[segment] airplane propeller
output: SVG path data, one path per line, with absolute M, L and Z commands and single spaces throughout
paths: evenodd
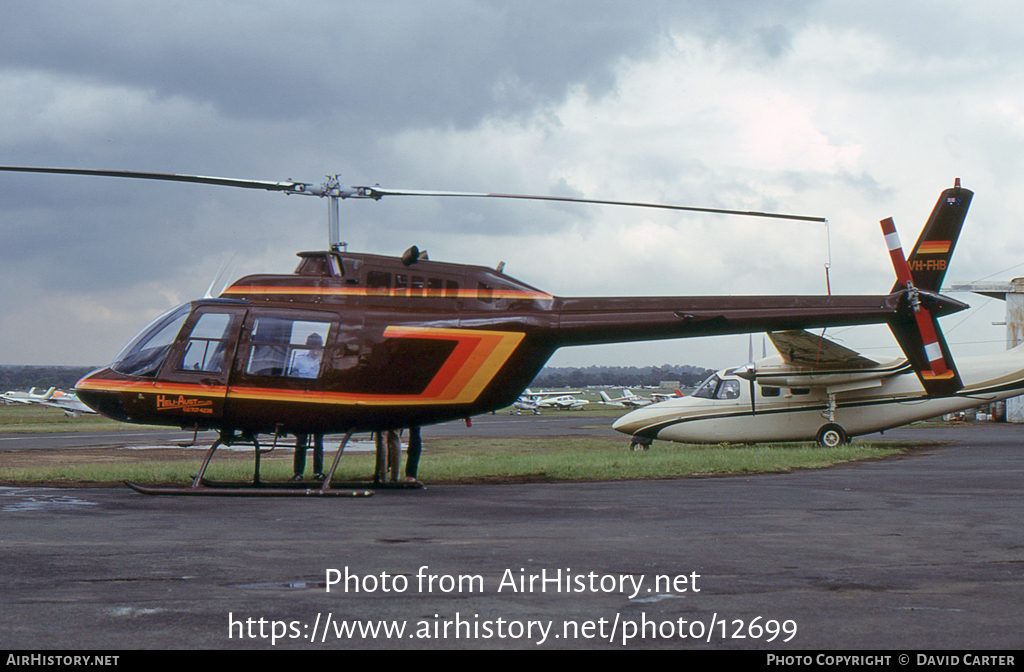
M 947 365 L 931 313 L 921 302 L 921 292 L 914 285 L 910 267 L 906 260 L 893 219 L 887 218 L 880 222 L 887 243 L 898 280 L 907 290 L 907 299 L 912 310 L 924 345 L 925 356 L 931 368 L 931 378 L 941 379 L 954 376 L 951 367 Z M 922 372 L 922 376 L 929 377 L 926 372 Z
M 748 334 L 748 363 L 734 371 L 734 375 L 747 380 L 748 382 L 752 416 L 756 414 L 756 401 L 755 390 L 756 368 L 753 351 L 752 334 Z
M 369 199 L 378 201 L 385 196 L 419 196 L 473 198 L 495 198 L 611 205 L 769 218 L 816 222 L 827 222 L 824 217 L 675 205 L 646 202 L 536 195 L 391 189 L 379 186 L 342 185 L 338 175 L 328 176 L 326 181 L 320 184 L 292 181 L 267 181 L 193 175 L 129 171 L 36 167 L 0 166 L 0 171 L 99 176 L 184 182 L 275 191 L 291 195 L 316 196 L 329 199 L 328 216 L 328 233 L 331 249 L 341 248 L 338 206 L 340 199 Z

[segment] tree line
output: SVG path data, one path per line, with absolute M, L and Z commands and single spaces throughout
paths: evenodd
M 531 387 L 574 387 L 597 386 L 618 386 L 625 387 L 658 386 L 664 381 L 678 381 L 682 387 L 694 387 L 714 372 L 714 370 L 686 365 L 666 365 L 659 367 L 626 367 L 606 366 L 572 367 L 546 367 L 532 380 Z
M 31 366 L 0 366 L 0 392 L 11 390 L 27 390 L 33 387 L 40 388 L 39 391 L 54 387 L 65 389 L 71 389 L 77 381 L 98 367 Z

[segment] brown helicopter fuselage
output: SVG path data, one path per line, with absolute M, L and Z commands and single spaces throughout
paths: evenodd
M 876 323 L 892 323 L 906 304 L 904 292 L 870 296 L 808 296 L 559 298 L 489 268 L 420 260 L 405 264 L 399 258 L 341 252 L 308 252 L 292 275 L 250 275 L 236 282 L 215 299 L 197 300 L 180 309 L 182 325 L 160 350 L 140 351 L 82 379 L 75 387 L 81 399 L 102 414 L 121 421 L 253 433 L 281 431 L 295 433 L 383 430 L 442 422 L 496 410 L 512 404 L 557 349 L 566 346 Z M 936 309 L 940 315 L 963 308 L 950 300 Z M 301 369 L 302 359 L 314 362 L 313 368 Z M 132 363 L 145 357 L 146 367 Z

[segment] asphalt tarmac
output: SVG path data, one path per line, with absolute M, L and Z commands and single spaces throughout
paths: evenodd
M 0 488 L 0 630 L 4 647 L 20 649 L 155 649 L 540 648 L 847 649 L 915 650 L 1020 649 L 1024 575 L 1024 426 L 989 425 L 889 431 L 884 439 L 942 442 L 895 459 L 774 475 L 614 483 L 432 486 L 423 491 L 382 491 L 367 499 L 279 499 L 148 497 L 123 489 Z
M 471 438 L 475 436 L 490 437 L 519 436 L 593 436 L 620 437 L 628 444 L 629 438 L 611 429 L 613 417 L 586 413 L 568 411 L 539 416 L 532 415 L 514 416 L 504 413 L 473 417 L 471 427 L 463 421 L 443 423 L 422 428 L 424 440 L 435 437 Z M 107 447 L 172 446 L 193 441 L 193 433 L 175 429 L 127 427 L 111 431 L 66 432 L 46 434 L 30 434 L 0 433 L 0 451 L 40 450 Z M 216 431 L 201 432 L 196 439 L 196 447 L 207 449 L 217 438 Z M 332 445 L 336 447 L 343 435 L 326 436 L 324 445 L 330 450 Z M 369 440 L 369 435 L 355 435 L 352 440 L 363 441 Z

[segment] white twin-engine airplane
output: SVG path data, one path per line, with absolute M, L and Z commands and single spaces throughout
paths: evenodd
M 963 358 L 956 367 L 928 306 L 943 280 L 973 193 L 957 185 L 943 192 L 908 260 L 904 256 L 891 218 L 881 222 L 899 280 L 894 290 L 904 289 L 905 312 L 889 324 L 906 357 L 897 359 L 870 358 L 822 337 L 801 330 L 768 334 L 780 355 L 717 372 L 705 381 L 692 395 L 651 405 L 626 414 L 614 423 L 614 429 L 633 436 L 633 447 L 649 445 L 653 439 L 693 443 L 794 441 L 816 439 L 821 445 L 832 447 L 848 441 L 850 436 L 866 434 L 1016 396 L 1024 390 L 1024 345 L 999 355 Z
M 95 411 L 80 401 L 75 393 L 62 391 L 52 387 L 42 394 L 36 393 L 36 388 L 32 387 L 28 393 L 14 391 L 10 391 L 0 394 L 0 399 L 5 403 L 37 404 L 60 409 L 68 416 L 77 418 L 81 413 L 95 414 Z
M 584 406 L 589 404 L 589 400 L 581 399 L 568 394 L 559 396 L 542 398 L 537 401 L 539 408 L 552 408 L 564 410 L 581 410 Z

